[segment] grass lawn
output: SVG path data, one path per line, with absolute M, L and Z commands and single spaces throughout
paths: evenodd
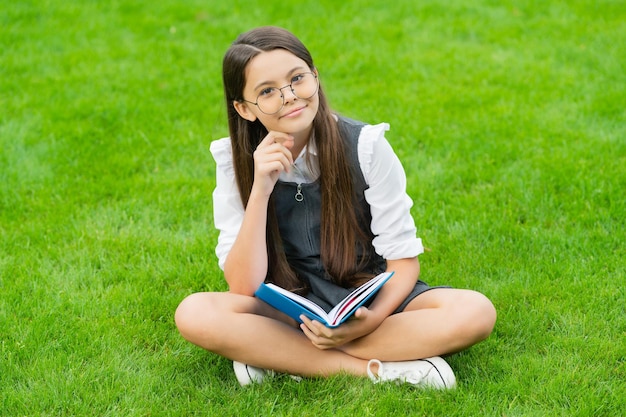
M 386 416 L 399 415 L 466 416 L 621 416 L 626 412 L 626 107 L 626 8 L 621 1 L 383 1 L 259 2 L 247 1 L 100 1 L 20 0 L 0 4 L 0 416 L 267 416 Z M 213 250 L 217 237 L 213 227 L 211 192 L 214 186 L 214 163 L 208 149 L 211 140 L 227 135 L 220 74 L 222 55 L 239 32 L 264 24 L 281 25 L 295 32 L 312 51 L 332 106 L 342 114 L 372 123 L 391 122 L 388 137 L 406 167 L 418 231 L 429 251 L 421 256 L 422 278 L 431 284 L 474 288 L 490 296 L 499 311 L 497 328 L 487 341 L 448 359 L 460 383 L 455 391 L 433 392 L 345 377 L 297 382 L 285 377 L 244 389 L 237 384 L 229 361 L 188 344 L 177 334 L 172 315 L 180 300 L 194 291 L 226 289 Z

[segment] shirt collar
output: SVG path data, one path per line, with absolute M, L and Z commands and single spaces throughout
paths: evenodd
M 296 161 L 301 160 L 299 159 L 304 159 L 305 155 L 307 155 L 307 151 L 310 155 L 314 156 L 318 156 L 318 152 L 316 142 L 314 137 L 312 136 L 306 145 L 305 145 L 296 159 Z

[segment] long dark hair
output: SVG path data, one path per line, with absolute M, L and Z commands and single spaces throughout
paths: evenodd
M 345 143 L 341 136 L 335 117 L 329 106 L 321 85 L 319 89 L 319 110 L 312 124 L 318 151 L 322 200 L 321 227 L 321 257 L 323 264 L 335 283 L 344 287 L 354 286 L 366 276 L 362 271 L 364 264 L 359 258 L 358 253 L 368 253 L 364 250 L 371 241 L 367 233 L 361 229 L 355 210 L 355 194 L 353 189 L 352 176 L 346 153 Z M 239 35 L 226 53 L 223 61 L 223 80 L 236 179 L 243 205 L 247 206 L 254 178 L 253 152 L 268 132 L 258 119 L 252 122 L 240 117 L 232 104 L 236 101 L 242 101 L 245 84 L 245 71 L 249 61 L 260 53 L 280 49 L 284 49 L 306 62 L 311 70 L 315 70 L 313 60 L 308 50 L 298 38 L 285 29 L 274 27 L 260 27 Z M 301 282 L 289 265 L 283 250 L 276 217 L 270 200 L 268 211 L 267 243 L 268 251 L 268 279 L 283 287 L 294 290 L 303 288 L 305 284 Z

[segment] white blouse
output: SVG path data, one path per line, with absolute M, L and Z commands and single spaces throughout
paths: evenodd
M 410 212 L 413 202 L 406 192 L 406 176 L 401 163 L 385 137 L 385 132 L 390 129 L 388 124 L 382 123 L 377 125 L 367 125 L 363 127 L 358 140 L 358 157 L 361 170 L 369 187 L 365 192 L 365 198 L 371 208 L 372 221 L 370 227 L 374 236 L 373 243 L 375 251 L 385 259 L 391 260 L 414 257 L 424 252 L 421 239 L 416 236 L 416 227 Z M 219 265 L 223 270 L 226 258 L 236 238 L 243 220 L 244 210 L 235 179 L 230 138 L 222 138 L 211 143 L 210 150 L 216 162 L 216 187 L 213 193 L 214 223 L 219 232 L 216 249 Z M 308 183 L 317 180 L 314 172 L 307 166 L 304 155 L 308 152 L 311 163 L 317 164 L 317 154 L 315 142 L 311 141 L 294 163 L 297 168 L 288 173 L 281 173 L 279 180 L 287 182 Z

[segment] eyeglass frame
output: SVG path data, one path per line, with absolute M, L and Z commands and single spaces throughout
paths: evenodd
M 259 97 L 262 93 L 257 96 L 257 101 L 253 102 L 242 98 L 242 101 L 255 105 L 256 105 L 261 112 L 267 115 L 272 115 L 276 114 L 281 111 L 284 107 L 285 103 L 285 97 L 282 90 L 288 87 L 296 98 L 304 100 L 308 99 L 314 96 L 319 90 L 319 79 L 317 74 L 313 72 L 309 71 L 310 72 L 299 72 L 293 76 L 308 74 L 313 75 L 316 81 L 317 86 L 314 93 L 308 97 L 299 97 L 295 92 L 293 86 L 292 87 L 293 82 L 282 87 L 277 88 L 282 99 L 282 104 L 278 110 L 272 113 L 267 113 L 261 109 L 258 103 Z M 275 88 L 277 87 L 269 87 L 271 88 Z

